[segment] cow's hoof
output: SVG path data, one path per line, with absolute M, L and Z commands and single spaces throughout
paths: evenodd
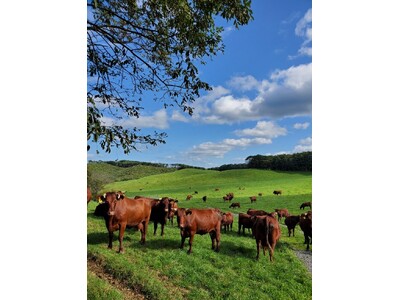
M 123 254 L 126 252 L 122 249 L 121 249 L 116 253 Z

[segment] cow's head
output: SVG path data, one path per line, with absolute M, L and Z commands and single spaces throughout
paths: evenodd
M 124 195 L 122 193 L 118 192 L 108 192 L 104 194 L 101 199 L 104 201 L 108 204 L 108 213 L 106 213 L 110 216 L 113 216 L 115 213 L 115 208 L 117 204 L 117 202 L 123 199 L 124 199 Z
M 185 209 L 180 212 L 179 219 L 179 226 L 182 231 L 188 223 L 188 217 L 189 219 L 191 214 L 192 216 L 192 211 L 189 209 Z

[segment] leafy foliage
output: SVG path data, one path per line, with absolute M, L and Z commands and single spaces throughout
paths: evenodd
M 164 107 L 177 106 L 189 115 L 193 113 L 192 103 L 200 96 L 200 90 L 211 90 L 210 85 L 199 78 L 198 64 L 206 64 L 206 58 L 214 56 L 224 50 L 221 35 L 223 28 L 215 24 L 214 18 L 218 16 L 233 23 L 237 28 L 248 23 L 252 19 L 251 0 L 227 0 L 211 1 L 197 0 L 193 1 L 183 0 L 170 1 L 164 0 L 87 0 L 88 11 L 87 30 L 87 70 L 88 74 L 87 109 L 87 139 L 100 144 L 101 148 L 107 152 L 111 152 L 112 147 L 122 147 L 125 153 L 136 150 L 136 144 L 146 144 L 155 145 L 165 142 L 166 134 L 156 132 L 152 135 L 141 134 L 139 127 L 127 128 L 116 122 L 125 118 L 139 118 L 143 109 L 145 101 L 154 100 L 161 102 Z M 102 122 L 106 116 L 115 122 Z
M 271 156 L 273 155 L 268 156 L 260 155 L 250 156 L 245 159 L 248 161 L 248 168 L 255 168 L 272 170 L 289 171 L 312 171 L 312 151 L 307 152 L 298 153 L 292 154 L 286 154 Z

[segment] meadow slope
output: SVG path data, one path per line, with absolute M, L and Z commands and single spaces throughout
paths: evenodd
M 124 237 L 125 255 L 116 253 L 118 242 L 114 233 L 114 250 L 107 249 L 108 234 L 103 220 L 92 215 L 97 203 L 91 202 L 88 207 L 88 259 L 95 262 L 115 278 L 138 291 L 145 297 L 151 299 L 311 299 L 312 290 L 311 275 L 294 253 L 292 249 L 305 249 L 304 240 L 301 230 L 297 227 L 295 237 L 288 237 L 286 227 L 281 220 L 282 235 L 275 252 L 275 263 L 270 263 L 267 256 L 261 256 L 259 261 L 255 261 L 256 249 L 255 241 L 249 233 L 238 236 L 236 216 L 232 232 L 222 233 L 221 240 L 221 250 L 218 254 L 211 250 L 211 242 L 208 235 L 194 237 L 193 252 L 190 256 L 186 252 L 188 246 L 186 241 L 184 250 L 179 249 L 180 241 L 179 227 L 167 225 L 163 239 L 159 234 L 153 236 L 153 227 L 150 222 L 146 245 L 139 245 L 140 234 L 134 230 L 127 230 Z M 179 200 L 179 206 L 188 208 L 217 207 L 225 211 L 246 212 L 249 207 L 271 211 L 275 208 L 287 207 L 292 214 L 304 212 L 299 208 L 301 203 L 312 199 L 312 186 L 311 173 L 277 172 L 251 169 L 222 171 L 186 169 L 175 172 L 149 176 L 137 179 L 111 183 L 105 186 L 103 191 L 122 190 L 130 197 L 137 195 L 156 197 L 168 196 Z M 222 196 L 229 192 L 233 192 L 235 196 L 232 202 L 241 202 L 241 209 L 229 209 L 229 203 L 223 201 Z M 95 294 L 91 279 L 88 285 L 88 298 Z M 283 195 L 277 197 L 271 193 L 276 189 L 283 190 Z M 252 204 L 248 198 L 253 195 L 257 196 L 257 202 Z M 190 201 L 185 200 L 188 194 L 194 195 Z M 202 201 L 202 196 L 207 196 L 207 203 Z M 96 289 L 101 289 L 96 281 Z

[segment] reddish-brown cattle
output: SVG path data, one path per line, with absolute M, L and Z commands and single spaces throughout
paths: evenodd
M 92 197 L 91 189 L 88 187 L 87 188 L 87 205 L 89 203 Z
M 282 195 L 282 191 L 280 190 L 274 190 L 273 193 L 275 195 Z
M 202 235 L 209 233 L 212 241 L 212 248 L 218 253 L 220 246 L 220 235 L 221 223 L 222 217 L 219 211 L 215 209 L 187 209 L 183 211 L 180 221 L 181 244 L 180 248 L 183 249 L 185 240 L 189 236 L 189 247 L 188 254 L 192 253 L 192 246 L 195 233 Z
M 292 232 L 293 234 L 293 238 L 295 235 L 295 228 L 297 224 L 298 224 L 300 220 L 300 216 L 287 216 L 284 222 L 288 229 L 288 234 L 290 238 L 291 234 Z
M 240 208 L 240 203 L 238 202 L 234 202 L 236 203 L 232 203 L 229 207 L 229 208 L 233 208 L 237 207 Z
M 311 244 L 312 232 L 312 215 L 310 210 L 309 212 L 301 214 L 299 223 L 300 227 L 304 234 L 305 240 L 304 244 L 307 244 L 307 246 L 306 250 L 309 250 L 309 245 Z
M 300 209 L 303 209 L 303 211 L 305 207 L 310 207 L 311 210 L 311 202 L 305 202 L 301 204 Z
M 121 194 L 114 192 L 108 192 L 102 196 L 102 200 L 106 202 L 108 209 L 107 213 L 108 217 L 107 227 L 109 234 L 109 243 L 108 248 L 112 250 L 113 232 L 119 230 L 119 252 L 123 252 L 123 237 L 126 227 L 137 227 L 141 232 L 141 243 L 144 244 L 151 213 L 152 201 L 146 198 L 130 199 Z
M 178 200 L 170 199 L 169 202 L 169 210 L 168 219 L 170 220 L 170 224 L 173 225 L 173 220 L 175 215 L 176 215 L 178 208 Z
M 188 196 L 187 194 L 186 200 L 190 200 L 193 196 L 189 194 Z
M 270 216 L 266 215 L 267 216 L 253 216 L 252 218 L 254 223 L 253 228 L 253 234 L 256 240 L 257 250 L 257 254 L 256 259 L 258 260 L 259 258 L 260 244 L 263 248 L 263 252 L 265 257 L 265 251 L 268 247 L 270 261 L 273 261 L 274 250 L 277 242 L 281 236 L 281 232 L 278 221 L 274 218 Z
M 228 230 L 232 231 L 233 221 L 233 214 L 229 212 L 225 213 L 223 213 L 222 216 L 221 224 L 221 228 L 224 227 L 224 231 L 226 232 L 228 227 Z
M 251 203 L 256 202 L 257 199 L 256 196 L 252 196 L 250 197 L 249 197 L 251 201 Z
M 238 222 L 238 229 L 239 227 L 238 233 L 240 235 L 241 228 L 243 232 L 243 236 L 245 233 L 245 228 L 247 228 L 249 232 L 251 228 L 252 229 L 253 224 L 253 220 L 251 220 L 251 216 L 249 214 L 239 213 Z
M 276 214 L 277 212 L 278 218 L 278 220 L 279 222 L 282 217 L 286 217 L 290 216 L 290 215 L 287 209 L 285 208 L 281 209 L 275 209 Z

